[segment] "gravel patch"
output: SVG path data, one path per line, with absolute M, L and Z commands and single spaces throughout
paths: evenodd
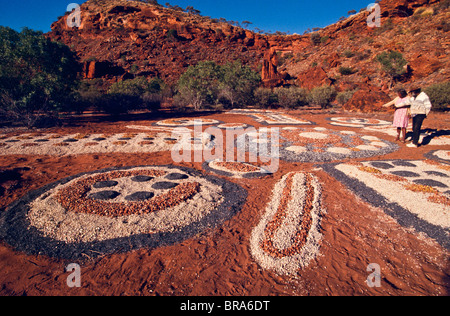
M 425 155 L 426 158 L 437 161 L 443 163 L 450 164 L 450 150 L 434 150 L 436 151 L 432 151 L 426 154 Z
M 347 127 L 360 128 L 367 126 L 380 126 L 385 127 L 391 125 L 392 125 L 392 123 L 387 121 L 377 119 L 355 118 L 341 117 L 337 117 L 335 118 L 327 118 L 327 120 L 331 121 L 330 125 Z
M 167 127 L 165 132 L 157 131 L 149 137 L 148 133 L 143 133 L 133 134 L 133 137 L 128 137 L 123 134 L 117 134 L 106 136 L 100 134 L 86 135 L 66 135 L 63 137 L 57 137 L 53 134 L 44 135 L 46 142 L 38 142 L 43 136 L 36 137 L 26 134 L 16 137 L 9 137 L 4 140 L 0 155 L 41 155 L 64 156 L 84 154 L 113 153 L 111 152 L 126 153 L 146 153 L 166 151 L 172 150 L 175 144 L 181 144 L 184 142 L 183 133 L 168 134 Z M 208 146 L 211 140 L 209 134 L 202 137 L 204 145 Z
M 264 153 L 270 157 L 277 158 L 290 162 L 327 162 L 335 160 L 340 160 L 348 158 L 364 158 L 384 155 L 398 150 L 399 146 L 393 143 L 371 136 L 370 138 L 354 133 L 349 134 L 338 131 L 322 129 L 319 131 L 313 128 L 299 128 L 292 129 L 282 129 L 279 134 L 280 144 L 274 144 L 280 148 L 273 153 L 267 150 L 273 148 L 270 135 L 267 132 L 260 129 L 258 133 L 250 133 L 239 136 L 238 141 L 245 144 L 245 150 L 258 155 L 261 151 L 261 146 L 252 146 L 251 144 L 259 140 L 265 141 L 264 146 L 266 149 Z M 246 136 L 248 138 L 248 142 L 243 142 Z
M 313 125 L 314 123 L 310 121 L 305 120 L 298 117 L 294 117 L 286 114 L 280 113 L 269 113 L 271 112 L 261 113 L 253 112 L 248 114 L 255 119 L 259 123 L 263 125 Z
M 394 218 L 401 225 L 426 234 L 444 247 L 450 250 L 450 243 L 448 238 L 450 231 L 450 196 L 447 188 L 450 182 L 446 177 L 436 175 L 432 178 L 431 171 L 449 176 L 450 172 L 445 165 L 431 164 L 426 161 L 408 161 L 408 165 L 397 161 L 384 161 L 384 163 L 397 167 L 386 170 L 374 168 L 372 162 L 332 164 L 327 164 L 320 166 L 326 171 L 348 187 L 364 200 L 376 207 L 383 209 L 385 213 Z M 400 176 L 401 172 L 408 172 L 408 177 Z M 419 177 L 411 177 L 412 173 L 417 174 Z
M 113 187 L 118 185 L 118 182 L 116 181 L 102 181 L 94 184 L 93 187 L 97 189 L 108 188 Z
M 178 127 L 189 127 L 197 125 L 214 125 L 222 123 L 222 122 L 215 120 L 211 119 L 189 118 L 177 118 L 175 119 L 168 119 L 160 121 L 157 122 L 152 125 L 157 126 Z
M 228 177 L 237 178 L 247 178 L 245 179 L 261 178 L 265 177 L 271 174 L 271 172 L 265 169 L 248 163 L 240 162 L 224 162 L 220 160 L 205 161 L 202 166 L 205 171 Z
M 146 201 L 154 197 L 156 195 L 152 192 L 137 192 L 125 197 L 125 200 L 132 202 Z
M 325 212 L 321 205 L 321 187 L 316 177 L 311 174 L 293 172 L 286 175 L 274 187 L 271 200 L 266 208 L 259 224 L 253 229 L 250 241 L 251 252 L 256 261 L 265 269 L 272 270 L 279 274 L 290 275 L 307 266 L 319 253 L 321 237 L 320 226 L 321 219 Z
M 123 253 L 142 248 L 153 248 L 165 246 L 180 242 L 219 225 L 233 217 L 241 208 L 247 197 L 246 191 L 236 184 L 214 177 L 205 175 L 192 169 L 168 166 L 147 166 L 143 167 L 115 168 L 77 175 L 48 185 L 28 194 L 8 207 L 0 216 L 0 237 L 16 249 L 31 254 L 74 260 L 93 259 L 110 253 Z M 165 175 L 173 173 L 181 173 L 189 175 L 189 180 L 179 180 L 188 183 L 198 182 L 200 190 L 193 196 L 177 205 L 146 214 L 137 213 L 117 217 L 75 212 L 62 206 L 57 199 L 58 193 L 75 185 L 80 181 L 87 181 L 100 175 L 114 173 L 121 174 L 125 172 L 139 172 L 145 170 L 164 171 Z M 142 192 L 151 193 L 146 189 L 154 180 L 136 187 L 136 183 L 130 180 L 131 174 L 122 179 L 117 179 L 119 189 L 115 188 L 121 195 L 122 202 L 101 202 L 113 205 L 122 203 L 132 208 L 136 203 L 146 203 L 166 194 L 162 192 L 145 202 L 127 202 L 126 197 L 138 193 L 136 196 L 145 197 Z M 123 189 L 121 185 L 127 183 L 134 185 L 126 185 Z

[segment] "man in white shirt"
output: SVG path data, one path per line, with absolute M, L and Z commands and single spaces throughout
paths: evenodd
M 421 87 L 413 87 L 408 91 L 411 96 L 410 100 L 411 104 L 411 108 L 410 109 L 413 120 L 413 134 L 412 143 L 407 145 L 407 147 L 419 147 L 419 142 L 421 129 L 423 122 L 430 112 L 432 107 L 431 101 L 426 93 L 421 91 Z

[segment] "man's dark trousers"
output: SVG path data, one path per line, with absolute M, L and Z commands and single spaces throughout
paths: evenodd
M 423 122 L 426 117 L 426 115 L 424 114 L 418 114 L 413 117 L 413 136 L 412 143 L 415 145 L 420 145 L 418 144 L 419 142 L 421 129 Z

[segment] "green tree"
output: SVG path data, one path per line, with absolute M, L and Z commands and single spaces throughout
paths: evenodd
M 68 100 L 78 83 L 78 74 L 81 69 L 75 54 L 66 46 L 60 43 L 54 42 L 47 38 L 42 33 L 25 28 L 20 33 L 7 27 L 0 27 L 0 113 L 23 123 L 30 127 L 38 123 L 44 117 L 57 115 L 60 111 L 67 110 L 66 104 L 70 104 Z
M 253 102 L 253 95 L 261 80 L 260 75 L 247 66 L 243 66 L 238 60 L 232 63 L 228 63 L 221 67 L 222 74 L 220 77 L 219 92 L 219 96 L 229 101 L 233 108 L 237 103 L 244 105 Z
M 221 66 L 212 61 L 199 62 L 196 66 L 190 66 L 178 81 L 178 94 L 175 99 L 176 105 L 179 107 L 190 105 L 194 106 L 194 110 L 198 110 L 207 104 L 214 104 L 220 101 L 228 103 L 232 106 L 239 104 L 247 104 L 253 102 L 254 93 L 260 81 L 260 75 L 247 66 L 244 66 L 238 61 Z
M 196 111 L 198 110 L 206 104 L 213 104 L 217 99 L 219 91 L 219 86 L 222 79 L 222 74 L 221 67 L 212 61 L 203 61 L 194 66 L 190 66 L 180 78 L 178 82 L 178 91 L 181 96 L 176 100 L 185 104 L 181 105 L 192 105 Z
M 405 67 L 408 63 L 400 52 L 392 51 L 387 51 L 377 55 L 376 59 L 381 65 L 382 70 L 390 77 L 390 87 L 392 87 L 395 81 L 399 79 L 402 75 L 406 73 Z

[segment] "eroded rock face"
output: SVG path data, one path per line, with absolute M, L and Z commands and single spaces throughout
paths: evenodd
M 392 100 L 391 99 L 388 94 L 382 91 L 376 87 L 367 85 L 363 87 L 354 93 L 353 97 L 343 106 L 347 110 L 359 112 L 366 112 L 383 111 L 382 105 Z
M 436 7 L 441 0 L 384 0 L 380 3 L 382 16 L 380 28 L 370 28 L 367 23 L 370 12 L 364 10 L 316 32 L 320 37 L 320 43 L 311 41 L 311 34 L 282 36 L 278 35 L 263 35 L 204 17 L 137 1 L 115 0 L 90 0 L 81 5 L 81 24 L 79 28 L 67 26 L 68 13 L 53 24 L 49 37 L 68 45 L 76 51 L 84 65 L 83 77 L 87 79 L 102 78 L 112 82 L 136 76 L 159 77 L 169 84 L 175 84 L 188 67 L 202 61 L 211 60 L 221 64 L 238 60 L 261 73 L 262 84 L 269 88 L 293 84 L 309 89 L 324 85 L 333 85 L 339 91 L 361 89 L 346 107 L 353 109 L 367 110 L 373 107 L 362 95 L 370 95 L 370 102 L 377 104 L 396 94 L 389 90 L 389 78 L 381 69 L 375 57 L 382 52 L 390 50 L 400 51 L 408 62 L 407 75 L 398 84 L 407 86 L 414 82 L 424 87 L 450 79 L 448 29 L 448 10 Z M 353 73 L 344 75 L 341 68 L 350 68 Z M 291 58 L 284 58 L 288 51 Z
M 306 88 L 310 90 L 314 88 L 315 87 L 326 85 L 330 85 L 332 84 L 332 80 L 330 79 L 325 71 L 322 67 L 317 66 L 305 72 L 304 72 L 297 77 L 298 83 L 300 86 Z
M 207 18 L 141 2 L 120 0 L 100 0 L 98 1 L 88 1 L 81 6 L 81 23 L 79 27 L 69 27 L 66 20 L 70 18 L 69 12 L 52 25 L 52 32 L 47 35 L 53 39 L 71 46 L 78 54 L 84 65 L 84 79 L 111 77 L 121 78 L 125 73 L 148 76 L 157 76 L 169 83 L 174 83 L 188 67 L 204 60 L 211 60 L 222 63 L 229 61 L 241 60 L 245 64 L 257 70 L 268 44 L 264 36 L 224 23 L 219 23 Z

